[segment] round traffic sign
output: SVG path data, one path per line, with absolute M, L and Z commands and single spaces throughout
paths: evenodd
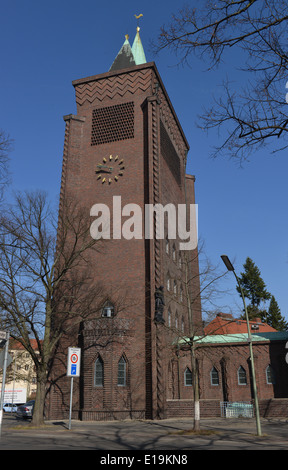
M 71 356 L 71 362 L 74 364 L 76 364 L 78 360 L 78 358 L 77 354 L 73 353 Z

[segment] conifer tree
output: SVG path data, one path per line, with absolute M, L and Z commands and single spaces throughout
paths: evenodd
M 261 276 L 260 270 L 252 260 L 251 258 L 247 257 L 245 264 L 243 266 L 245 271 L 241 275 L 239 279 L 245 297 L 250 300 L 250 304 L 246 306 L 250 320 L 256 317 L 260 317 L 261 319 L 266 320 L 267 312 L 263 307 L 262 303 L 271 298 L 271 294 L 267 291 L 266 286 Z M 241 296 L 241 293 L 239 287 L 237 287 L 237 290 Z
M 288 329 L 288 323 L 282 315 L 278 304 L 274 296 L 272 296 L 271 299 L 268 312 L 267 319 L 267 323 L 272 327 L 279 331 L 287 331 Z

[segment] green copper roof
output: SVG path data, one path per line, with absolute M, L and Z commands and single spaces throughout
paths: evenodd
M 144 49 L 141 40 L 139 30 L 140 32 L 140 28 L 138 27 L 137 26 L 137 31 L 132 47 L 132 51 L 136 65 L 140 65 L 145 63 L 147 62 L 146 59 Z
M 136 65 L 130 44 L 128 39 L 128 35 L 126 35 L 126 38 L 124 43 L 114 61 L 109 71 L 118 70 L 131 67 Z
M 131 67 L 131 66 L 140 65 L 146 63 L 146 59 L 143 46 L 141 40 L 139 32 L 141 28 L 137 27 L 137 32 L 133 44 L 132 49 L 128 39 L 128 35 L 127 35 L 124 43 L 114 61 L 109 71 L 119 70 Z
M 198 344 L 217 344 L 234 343 L 247 342 L 248 338 L 247 332 L 242 334 L 238 333 L 237 334 L 217 335 L 208 335 L 203 337 L 199 336 L 194 338 L 194 342 Z M 265 341 L 288 341 L 288 332 L 280 332 L 267 332 L 252 334 L 252 342 Z M 179 344 L 185 345 L 185 343 L 189 343 L 189 338 L 183 338 L 179 340 Z

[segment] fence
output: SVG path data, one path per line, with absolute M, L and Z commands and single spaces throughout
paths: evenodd
M 220 402 L 221 412 L 221 417 L 232 418 L 238 418 L 242 417 L 249 418 L 253 418 L 254 414 L 254 408 L 251 402 Z

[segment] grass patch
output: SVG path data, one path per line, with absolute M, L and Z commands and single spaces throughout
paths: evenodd
M 45 424 L 38 426 L 30 424 L 25 424 L 27 425 L 22 424 L 24 425 L 17 425 L 9 427 L 9 429 L 18 430 L 41 430 L 50 429 L 54 427 L 51 425 L 45 425 Z

